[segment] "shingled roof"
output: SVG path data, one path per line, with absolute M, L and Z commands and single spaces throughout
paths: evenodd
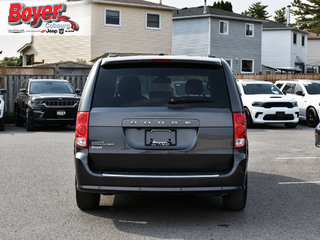
M 268 20 L 266 20 L 263 24 L 263 29 L 264 31 L 281 30 L 292 30 L 306 34 L 309 34 L 309 32 L 299 29 L 293 26 L 287 26 L 286 24 L 280 23 L 274 21 Z
M 212 6 L 207 6 L 207 13 L 204 13 L 204 6 L 198 6 L 200 7 L 186 8 L 181 9 L 173 11 L 173 18 L 175 19 L 184 18 L 191 17 L 189 18 L 195 17 L 214 16 L 223 18 L 236 19 L 245 21 L 262 22 L 265 20 L 258 19 L 228 11 L 220 9 L 213 8 Z

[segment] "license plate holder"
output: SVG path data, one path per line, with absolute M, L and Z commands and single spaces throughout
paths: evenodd
M 57 110 L 56 115 L 60 117 L 62 117 L 66 115 L 66 111 L 64 110 Z
M 145 145 L 148 146 L 164 146 L 162 147 L 171 146 L 176 146 L 177 142 L 177 139 L 176 130 L 164 129 L 153 129 L 151 130 L 146 130 L 145 133 Z

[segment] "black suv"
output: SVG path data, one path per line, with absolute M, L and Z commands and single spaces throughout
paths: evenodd
M 51 79 L 31 79 L 24 82 L 15 100 L 15 118 L 17 126 L 21 126 L 25 123 L 27 131 L 34 130 L 35 124 L 50 124 L 71 125 L 75 124 L 78 106 L 80 98 L 79 94 L 80 90 L 75 91 L 69 82 L 65 80 Z
M 114 194 L 124 192 L 193 192 L 215 194 L 223 197 L 224 208 L 231 210 L 243 210 L 246 204 L 247 190 L 247 172 L 248 150 L 244 109 L 232 74 L 227 63 L 223 60 L 210 58 L 176 57 L 158 56 L 156 57 L 118 57 L 99 60 L 92 69 L 83 92 L 77 118 L 75 140 L 76 198 L 78 207 L 83 210 L 93 209 L 99 206 L 100 194 Z

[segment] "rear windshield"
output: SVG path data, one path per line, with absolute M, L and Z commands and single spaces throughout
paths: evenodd
M 247 95 L 264 94 L 269 94 L 282 95 L 282 93 L 275 85 L 271 84 L 245 84 L 241 85 L 243 86 L 244 93 Z
M 157 107 L 181 105 L 192 108 L 230 108 L 229 97 L 223 68 L 219 66 L 199 64 L 192 64 L 186 63 L 182 64 L 164 63 L 142 63 L 136 64 L 108 65 L 100 69 L 95 89 L 93 103 L 93 107 Z
M 62 93 L 69 94 L 74 94 L 74 90 L 70 84 L 66 82 L 48 81 L 37 81 L 35 82 L 31 82 L 30 85 L 30 89 L 29 93 L 32 94 L 51 93 L 64 94 Z
M 305 83 L 304 85 L 306 89 L 309 94 L 314 95 L 320 94 L 320 85 L 319 83 L 315 83 L 307 84 Z

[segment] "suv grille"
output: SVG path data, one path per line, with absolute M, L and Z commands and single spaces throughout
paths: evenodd
M 263 119 L 266 120 L 294 120 L 294 116 L 291 114 L 268 114 L 266 115 L 265 115 Z
M 280 107 L 282 107 L 293 108 L 293 104 L 289 102 L 266 102 L 268 103 L 264 103 L 264 108 Z
M 43 103 L 47 106 L 51 107 L 62 106 L 73 106 L 79 101 L 73 100 L 44 100 Z

